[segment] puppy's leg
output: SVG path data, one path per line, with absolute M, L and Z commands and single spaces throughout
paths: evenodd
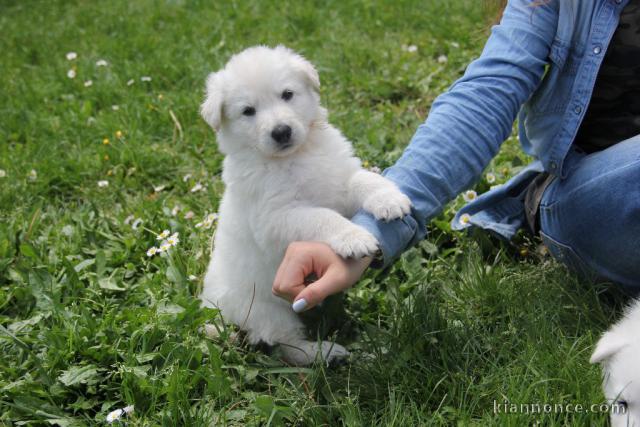
M 323 341 L 319 343 L 311 341 L 305 339 L 303 324 L 298 316 L 292 311 L 289 303 L 270 294 L 268 300 L 256 295 L 255 300 L 241 327 L 247 331 L 249 342 L 255 344 L 261 341 L 271 345 L 276 344 L 280 345 L 284 359 L 287 363 L 298 366 L 306 366 L 311 364 L 319 357 L 328 362 L 345 357 L 350 353 L 343 347 L 327 341 Z
M 411 209 L 411 200 L 399 190 L 395 184 L 382 176 L 378 174 L 361 169 L 354 174 L 349 183 L 349 190 L 350 198 L 357 207 L 361 207 L 373 214 L 376 219 L 388 221 L 400 218 L 410 213 Z
M 339 255 L 345 258 L 360 258 L 374 254 L 378 249 L 378 243 L 375 237 L 363 228 L 353 223 L 333 210 L 326 208 L 295 206 L 294 208 L 281 212 L 276 216 L 282 223 L 277 227 L 273 227 L 277 234 L 280 241 L 287 243 L 295 241 L 318 241 L 327 243 Z

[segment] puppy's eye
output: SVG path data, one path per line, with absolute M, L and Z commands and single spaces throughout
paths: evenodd
M 254 107 L 245 107 L 243 111 L 242 112 L 243 115 L 248 116 L 254 116 L 256 113 L 256 111 Z
M 281 97 L 283 100 L 287 101 L 291 100 L 294 94 L 292 90 L 287 89 L 282 92 Z

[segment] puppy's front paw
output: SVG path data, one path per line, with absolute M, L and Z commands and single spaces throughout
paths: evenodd
M 344 258 L 362 258 L 366 256 L 374 255 L 378 249 L 378 241 L 373 235 L 360 226 L 353 225 L 341 231 L 334 236 L 327 242 L 334 252 Z
M 377 220 L 389 221 L 401 218 L 411 212 L 411 200 L 399 190 L 393 187 L 391 188 L 385 188 L 374 191 L 371 195 L 366 198 L 363 203 L 363 208 L 367 211 L 374 215 Z

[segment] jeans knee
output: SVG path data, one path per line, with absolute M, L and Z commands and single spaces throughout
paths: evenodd
M 611 213 L 604 207 L 598 211 L 586 212 L 567 221 L 556 221 L 551 224 L 547 221 L 543 221 L 541 236 L 545 245 L 555 259 L 580 276 L 592 280 L 604 280 L 640 288 L 640 207 L 619 209 L 610 206 Z

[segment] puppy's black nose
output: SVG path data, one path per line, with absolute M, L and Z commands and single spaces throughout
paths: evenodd
M 289 142 L 292 134 L 292 130 L 290 126 L 282 124 L 279 124 L 274 127 L 271 133 L 273 139 L 280 144 L 285 144 Z

